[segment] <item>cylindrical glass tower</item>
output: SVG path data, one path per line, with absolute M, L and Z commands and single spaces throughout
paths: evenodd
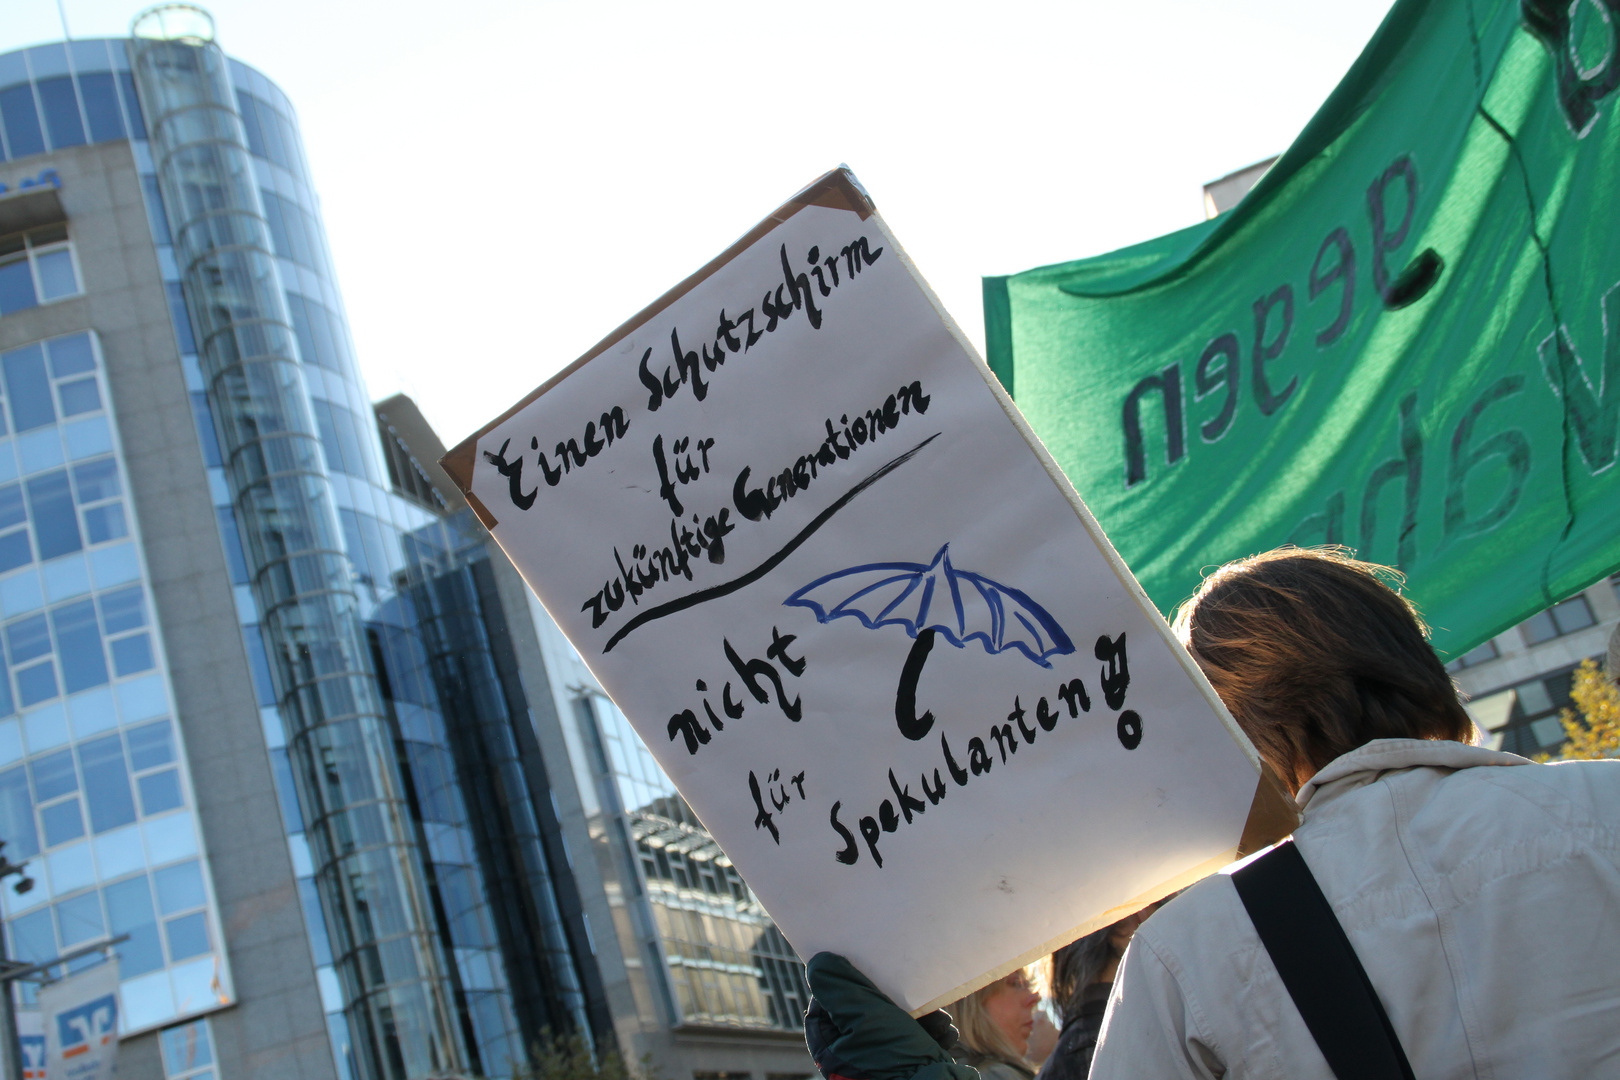
M 266 207 L 224 53 L 172 7 L 137 20 L 131 54 L 163 202 L 168 215 L 210 410 L 213 416 L 252 588 L 335 970 L 339 976 L 357 1072 L 371 1077 L 420 1077 L 474 1068 L 452 1000 L 453 986 L 433 924 L 433 912 L 388 720 L 379 694 L 350 560 L 343 541 L 332 474 L 350 465 L 365 477 L 369 445 L 352 435 L 337 444 L 362 459 L 353 463 L 325 461 L 321 427 L 302 365 L 290 291 L 281 280 L 271 213 L 287 228 L 285 207 Z M 275 133 L 284 157 L 299 160 L 284 128 Z M 305 249 L 320 241 L 299 221 Z

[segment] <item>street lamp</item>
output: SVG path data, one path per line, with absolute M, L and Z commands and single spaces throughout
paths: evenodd
M 17 1027 L 13 983 L 24 971 L 31 970 L 32 966 L 12 961 L 6 957 L 3 934 L 0 934 L 0 989 L 4 995 L 4 1008 L 0 1010 L 0 1059 L 6 1080 L 23 1080 L 23 1064 Z M 13 875 L 18 879 L 12 887 L 16 894 L 24 895 L 34 887 L 34 881 L 26 872 L 26 862 L 17 865 L 4 853 L 5 841 L 0 839 L 0 882 Z

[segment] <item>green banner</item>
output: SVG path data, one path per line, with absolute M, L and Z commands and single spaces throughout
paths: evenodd
M 1281 544 L 1337 542 L 1402 569 L 1444 656 L 1455 656 L 1620 566 L 1620 164 L 1620 0 L 1400 0 L 1352 70 L 1285 155 L 1237 208 L 1209 222 L 1119 252 L 983 282 L 989 361 L 1157 604 L 1167 612 L 1194 590 L 1205 567 Z

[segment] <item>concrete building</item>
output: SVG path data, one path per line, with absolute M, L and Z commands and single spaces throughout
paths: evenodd
M 1279 156 L 1274 156 L 1241 168 L 1203 185 L 1203 194 L 1206 219 L 1212 219 L 1234 207 L 1277 161 Z
M 1591 659 L 1604 667 L 1614 636 L 1620 632 L 1620 574 L 1616 574 L 1489 640 L 1447 666 L 1468 697 L 1467 707 L 1493 747 L 1529 757 L 1544 752 L 1555 754 L 1566 739 L 1558 715 L 1571 706 L 1570 693 L 1574 672 L 1582 660 Z M 1620 671 L 1609 669 L 1610 678 L 1620 675 Z
M 39 883 L 27 895 L 0 889 L 9 956 L 35 961 L 119 933 L 123 1077 L 285 1077 L 387 1080 L 466 1075 L 511 1076 L 548 1033 L 649 1060 L 666 1080 L 803 1077 L 811 1068 L 796 1034 L 803 982 L 792 953 L 665 784 L 643 771 L 622 725 L 506 563 L 435 473 L 432 433 L 403 399 L 373 411 L 356 366 L 293 106 L 275 85 L 213 44 L 211 20 L 196 8 L 169 6 L 141 16 L 130 39 L 61 42 L 0 55 L 0 839 Z

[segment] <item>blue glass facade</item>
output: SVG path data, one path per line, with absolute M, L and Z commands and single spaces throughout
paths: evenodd
M 233 993 L 194 809 L 181 734 L 174 720 L 162 635 L 152 615 L 137 522 L 127 500 L 128 478 L 97 339 L 89 332 L 52 338 L 0 353 L 0 627 L 5 673 L 0 679 L 0 832 L 12 860 L 28 860 L 36 886 L 24 895 L 2 890 L 10 957 L 41 962 L 89 941 L 128 933 L 120 952 L 124 1031 L 138 1031 L 230 1003 Z M 100 962 L 96 955 L 73 966 Z
M 122 41 L 91 40 L 44 45 L 0 55 L 0 160 L 13 160 L 71 147 L 128 138 L 144 139 L 146 134 L 132 79 L 129 60 Z
M 628 955 L 640 956 L 669 1025 L 799 1033 L 809 997 L 802 963 L 723 851 L 693 813 L 624 714 L 611 701 L 554 622 L 532 600 L 533 613 L 584 810 L 608 876 L 616 880 L 629 912 L 621 942 Z

